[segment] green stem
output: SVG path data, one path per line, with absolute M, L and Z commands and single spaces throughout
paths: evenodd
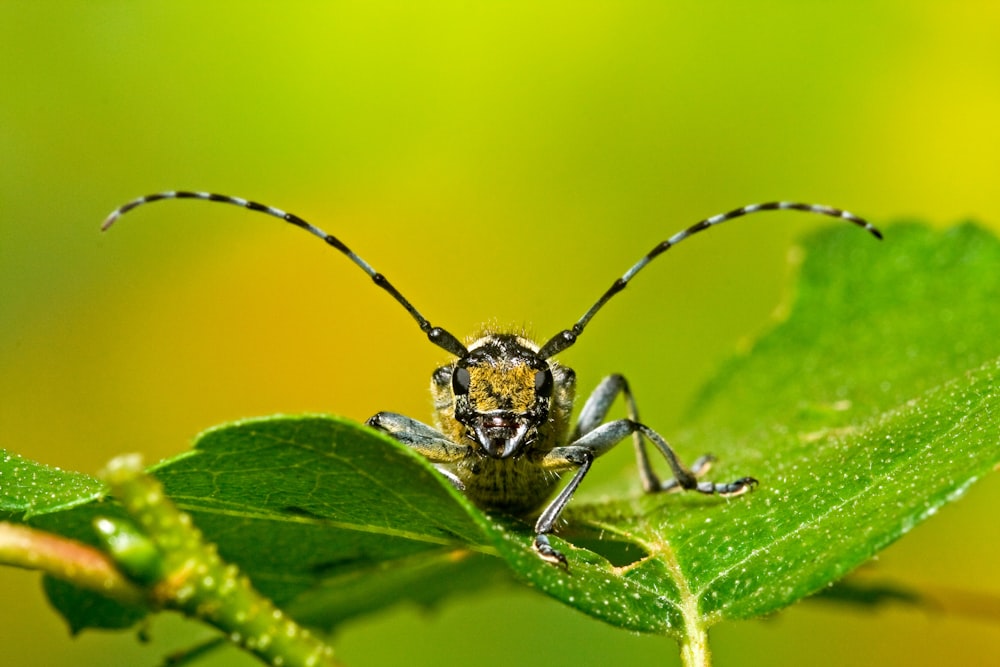
M 681 645 L 682 664 L 686 667 L 711 667 L 711 653 L 709 647 L 707 630 L 699 624 L 689 624 L 686 629 L 686 633 Z
M 160 483 L 143 472 L 137 457 L 121 457 L 110 463 L 105 474 L 114 494 L 139 528 L 108 519 L 102 519 L 98 526 L 109 550 L 129 576 L 147 586 L 154 600 L 165 608 L 175 609 L 212 625 L 220 630 L 234 643 L 253 653 L 268 664 L 284 667 L 334 667 L 340 665 L 333 657 L 332 648 L 295 622 L 255 589 L 235 565 L 224 563 L 212 544 L 205 542 L 187 514 L 180 511 L 164 494 Z

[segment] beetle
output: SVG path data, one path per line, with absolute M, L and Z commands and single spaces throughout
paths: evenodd
M 485 329 L 465 344 L 442 327 L 433 326 L 391 283 L 340 240 L 290 212 L 242 198 L 205 192 L 168 191 L 137 198 L 116 209 L 105 219 L 101 230 L 107 230 L 124 214 L 144 204 L 167 199 L 195 199 L 236 205 L 275 217 L 308 231 L 345 255 L 407 311 L 430 341 L 456 358 L 433 371 L 431 384 L 436 420 L 432 426 L 401 414 L 380 411 L 366 423 L 421 454 L 479 508 L 524 517 L 535 517 L 533 549 L 543 560 L 565 567 L 568 559 L 551 545 L 548 537 L 596 458 L 631 436 L 643 490 L 650 493 L 680 489 L 724 496 L 737 496 L 755 487 L 759 482 L 749 475 L 724 484 L 698 480 L 714 460 L 709 454 L 698 459 L 690 469 L 684 466 L 664 437 L 640 421 L 635 400 L 625 376 L 614 374 L 603 379 L 584 404 L 574 426 L 570 428 L 575 396 L 575 372 L 551 358 L 573 346 L 598 311 L 656 257 L 694 234 L 733 219 L 765 211 L 793 210 L 833 217 L 857 225 L 881 240 L 881 232 L 862 218 L 844 210 L 821 205 L 779 201 L 745 206 L 701 220 L 658 244 L 615 281 L 576 323 L 540 344 L 525 335 L 508 331 Z M 673 477 L 662 482 L 652 468 L 645 446 L 648 440 L 668 463 Z M 610 408 L 619 396 L 623 396 L 628 417 L 606 421 Z M 557 493 L 561 477 L 571 471 L 571 478 Z

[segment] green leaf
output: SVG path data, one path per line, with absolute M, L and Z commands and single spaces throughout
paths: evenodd
M 134 626 L 147 616 L 148 610 L 136 607 L 126 606 L 108 598 L 81 590 L 70 583 L 46 576 L 43 580 L 44 590 L 51 604 L 62 613 L 64 619 L 68 624 L 70 633 L 74 635 L 91 628 L 99 628 L 107 630 L 125 630 Z
M 405 598 L 428 604 L 449 594 L 456 570 L 465 569 L 478 575 L 463 579 L 472 586 L 484 586 L 503 578 L 498 560 L 483 563 L 482 553 L 496 553 L 470 514 L 471 506 L 418 455 L 364 426 L 324 415 L 249 420 L 210 430 L 198 437 L 193 450 L 153 467 L 171 500 L 193 515 L 196 523 L 225 559 L 239 565 L 260 591 L 282 606 L 309 592 L 300 604 L 304 618 L 328 627 L 335 622 Z M 109 503 L 93 503 L 34 517 L 33 525 L 96 545 L 92 522 L 101 515 L 122 516 L 118 507 Z M 80 592 L 75 597 L 62 586 L 49 586 L 60 593 L 54 601 L 73 627 L 121 627 L 127 615 L 112 604 L 97 603 L 93 594 Z
M 1000 404 L 995 387 L 1000 368 L 1000 242 L 968 224 L 942 233 L 904 224 L 887 229 L 882 245 L 850 229 L 830 229 L 806 243 L 801 273 L 789 313 L 746 354 L 730 361 L 696 398 L 685 430 L 668 436 L 687 461 L 709 449 L 721 460 L 710 476 L 721 481 L 751 474 L 762 481 L 756 493 L 729 500 L 692 494 L 644 495 L 634 490 L 615 500 L 587 505 L 582 498 L 570 504 L 566 524 L 552 542 L 569 557 L 569 572 L 544 562 L 532 552 L 530 524 L 480 512 L 411 451 L 359 425 L 325 417 L 278 417 L 227 425 L 203 434 L 192 451 L 154 468 L 172 498 L 188 511 L 225 558 L 242 566 L 258 588 L 312 623 L 329 627 L 346 618 L 407 598 L 430 605 L 454 592 L 505 581 L 504 562 L 517 577 L 588 614 L 633 630 L 671 634 L 686 643 L 714 622 L 769 613 L 826 587 L 941 507 L 1000 462 Z M 4 485 L 9 496 L 34 498 L 32 523 L 87 540 L 92 517 L 114 511 L 113 503 L 95 501 L 101 487 L 83 487 L 48 504 Z M 78 619 L 80 603 L 63 597 L 59 608 Z
M 471 551 L 493 552 L 475 521 L 470 518 L 466 501 L 418 455 L 380 434 L 353 423 L 325 416 L 253 419 L 208 431 L 197 440 L 194 452 L 153 468 L 171 498 L 183 509 L 193 513 L 200 528 L 219 546 L 222 557 L 241 564 L 259 589 L 280 604 L 326 580 L 377 567 L 384 568 L 386 562 L 410 562 L 417 557 L 464 558 Z
M 39 464 L 4 450 L 0 450 L 0 517 L 6 519 L 16 517 L 28 519 L 37 514 L 51 513 L 81 505 L 100 498 L 105 491 L 105 485 L 97 479 L 81 473 L 69 472 Z
M 1000 460 L 995 384 L 1000 372 L 998 360 L 870 422 L 822 434 L 792 430 L 786 435 L 769 437 L 765 457 L 758 443 L 751 453 L 758 461 L 737 466 L 739 472 L 753 472 L 764 481 L 752 496 L 726 502 L 696 498 L 638 498 L 576 509 L 572 518 L 641 544 L 650 555 L 624 568 L 586 556 L 586 565 L 577 565 L 581 555 L 562 542 L 574 569 L 571 577 L 535 566 L 517 542 L 504 551 L 539 588 L 604 620 L 639 631 L 679 634 L 725 619 L 747 618 L 771 612 L 817 591 L 859 565 L 959 494 Z

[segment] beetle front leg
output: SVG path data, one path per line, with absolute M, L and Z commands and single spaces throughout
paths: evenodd
M 369 419 L 366 423 L 419 453 L 429 461 L 459 490 L 464 490 L 465 486 L 457 476 L 445 467 L 448 464 L 457 462 L 467 457 L 471 451 L 470 447 L 451 442 L 446 436 L 430 426 L 412 418 L 397 413 L 380 412 Z
M 635 432 L 640 425 L 632 421 L 623 419 L 601 424 L 569 445 L 552 449 L 542 460 L 542 465 L 545 469 L 556 471 L 577 468 L 576 472 L 567 484 L 540 514 L 535 525 L 534 549 L 542 559 L 565 567 L 567 563 L 565 556 L 550 545 L 547 535 L 553 531 L 561 514 L 591 467 L 595 459 L 609 450 L 629 435 Z

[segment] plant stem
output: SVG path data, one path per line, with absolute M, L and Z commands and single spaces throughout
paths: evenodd
M 711 667 L 711 654 L 708 643 L 708 632 L 701 624 L 693 625 L 688 626 L 684 639 L 681 644 L 681 656 L 684 667 Z
M 24 526 L 0 522 L 0 564 L 39 571 L 83 589 L 93 591 L 127 605 L 144 605 L 148 600 L 142 590 L 123 575 L 109 556 L 95 548 L 67 538 Z
M 340 663 L 334 659 L 332 648 L 315 635 L 300 626 L 255 589 L 236 566 L 223 561 L 212 544 L 206 542 L 193 524 L 190 515 L 179 510 L 165 495 L 158 481 L 144 473 L 137 457 L 118 457 L 107 466 L 105 476 L 114 494 L 140 530 L 108 518 L 99 522 L 99 532 L 108 538 L 107 546 L 132 578 L 149 586 L 152 595 L 164 608 L 175 609 L 217 627 L 234 643 L 253 653 L 267 664 L 285 667 L 337 667 Z

